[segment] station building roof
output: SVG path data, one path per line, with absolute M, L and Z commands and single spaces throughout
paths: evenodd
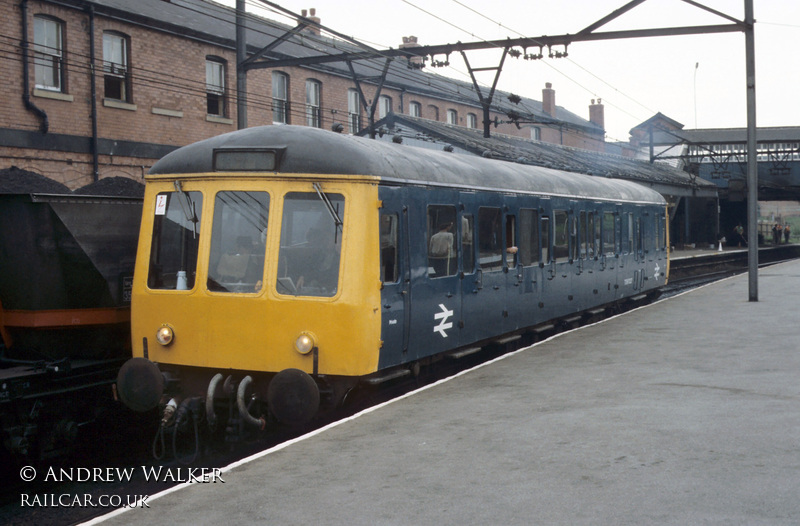
M 654 189 L 666 197 L 717 197 L 716 185 L 669 165 L 557 145 L 494 133 L 488 138 L 483 137 L 482 131 L 409 116 L 391 114 L 376 124 L 379 138 L 395 141 L 397 136 L 405 143 L 441 150 L 445 147 L 452 148 L 454 152 L 474 155 L 602 177 L 630 180 Z
M 235 49 L 235 9 L 205 0 L 63 0 L 76 5 L 94 4 L 97 12 L 185 37 L 196 39 Z M 479 99 L 472 84 L 431 73 L 429 67 L 424 70 L 410 69 L 405 60 L 399 58 L 392 61 L 388 71 L 385 86 L 432 97 L 480 107 Z M 277 58 L 299 58 L 359 51 L 363 49 L 349 42 L 304 31 L 289 38 L 268 55 Z M 519 114 L 533 116 L 542 121 L 559 121 L 596 133 L 604 132 L 601 127 L 557 105 L 555 119 L 544 112 L 542 102 L 522 96 L 519 104 L 506 103 L 509 93 L 496 90 L 492 111 L 503 112 L 513 110 Z M 293 27 L 249 13 L 246 19 L 248 50 L 254 52 L 270 44 Z M 380 75 L 384 59 L 353 61 L 353 67 L 358 77 L 374 77 Z M 323 64 L 304 67 L 350 78 L 351 74 L 346 64 L 342 62 Z

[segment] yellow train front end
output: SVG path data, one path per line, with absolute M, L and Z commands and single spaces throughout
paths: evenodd
M 337 397 L 358 377 L 377 371 L 381 328 L 377 180 L 367 177 L 217 171 L 213 173 L 148 175 L 133 288 L 132 309 L 133 358 L 120 371 L 117 388 L 124 403 L 137 410 L 178 407 L 190 400 L 204 408 L 205 416 L 212 424 L 235 403 L 243 420 L 262 425 L 269 419 L 297 423 L 312 419 L 327 396 Z

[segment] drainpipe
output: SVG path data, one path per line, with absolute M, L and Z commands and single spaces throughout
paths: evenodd
M 38 107 L 31 101 L 30 94 L 29 61 L 29 52 L 28 29 L 27 22 L 28 18 L 27 13 L 27 0 L 22 0 L 21 4 L 22 42 L 21 41 L 22 53 L 23 83 L 23 92 L 22 97 L 26 108 L 37 116 L 40 120 L 39 130 L 44 134 L 48 133 L 49 127 L 48 117 L 44 110 Z
M 90 55 L 90 76 L 91 94 L 90 98 L 91 110 L 91 123 L 92 129 L 91 146 L 93 165 L 93 181 L 97 182 L 99 179 L 99 163 L 98 140 L 97 94 L 96 85 L 96 72 L 95 67 L 96 61 L 95 38 L 95 15 L 94 6 L 90 4 L 88 7 L 89 17 L 89 33 Z

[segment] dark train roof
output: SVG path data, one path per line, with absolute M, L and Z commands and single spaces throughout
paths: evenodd
M 213 152 L 217 149 L 250 148 L 284 148 L 278 172 L 291 173 L 377 176 L 390 182 L 543 194 L 574 197 L 654 203 L 665 203 L 663 197 L 653 190 L 632 182 L 609 178 L 597 177 L 540 167 L 487 159 L 464 154 L 441 152 L 399 144 L 389 143 L 301 126 L 275 125 L 249 128 L 207 139 L 181 148 L 165 156 L 151 168 L 150 174 L 187 174 L 212 172 Z

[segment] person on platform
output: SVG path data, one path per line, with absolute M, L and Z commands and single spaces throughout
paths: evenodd
M 744 229 L 740 223 L 734 228 L 734 234 L 732 237 L 732 243 L 735 243 L 738 247 L 747 246 L 747 242 L 744 236 Z
M 789 242 L 791 233 L 791 229 L 789 223 L 786 223 L 784 227 L 783 233 L 784 235 L 784 241 L 787 245 Z

